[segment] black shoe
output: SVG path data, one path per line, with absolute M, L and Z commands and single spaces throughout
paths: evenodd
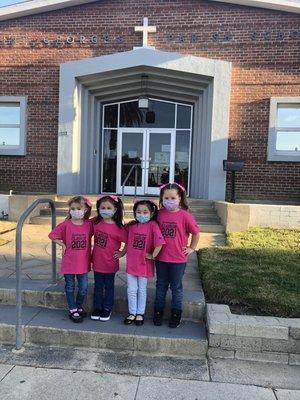
M 100 314 L 100 321 L 108 321 L 110 318 L 111 314 L 111 310 L 103 309 Z
M 135 321 L 134 321 L 136 326 L 142 326 L 144 323 L 144 315 L 140 314 L 137 314 L 136 317 L 138 316 L 143 318 L 139 319 L 135 319 Z
M 182 312 L 181 310 L 172 309 L 171 312 L 171 316 L 169 320 L 169 327 L 172 328 L 177 328 L 180 324 L 181 320 L 181 316 Z
M 100 320 L 100 316 L 102 312 L 102 310 L 98 309 L 94 309 L 91 315 L 91 319 L 94 320 Z
M 77 310 L 80 316 L 83 318 L 87 317 L 87 313 L 82 307 L 78 307 L 80 308 L 77 308 Z
M 80 315 L 77 310 L 75 311 L 70 312 L 69 310 L 69 318 L 75 323 L 79 323 L 83 321 L 83 319 Z
M 129 314 L 124 320 L 124 324 L 127 325 L 132 325 L 135 321 L 135 317 L 136 319 L 135 315 L 131 314 Z
M 161 326 L 162 324 L 163 314 L 163 310 L 155 309 L 154 311 L 153 322 L 155 326 Z

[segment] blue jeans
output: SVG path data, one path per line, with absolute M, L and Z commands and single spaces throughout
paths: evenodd
M 72 309 L 81 308 L 87 294 L 88 286 L 88 274 L 86 273 L 84 274 L 66 274 L 64 275 L 65 281 L 65 290 L 68 306 L 70 310 Z M 75 277 L 77 278 L 78 288 L 77 296 L 75 301 Z
M 166 296 L 169 286 L 172 293 L 172 309 L 180 310 L 181 312 L 182 308 L 183 290 L 182 281 L 186 267 L 186 263 L 169 263 L 160 261 L 156 261 L 156 275 L 157 273 L 156 289 L 155 308 L 160 310 L 164 309 Z
M 135 315 L 139 314 L 140 315 L 144 315 L 146 306 L 147 292 L 147 278 L 135 276 L 127 273 L 127 288 L 128 302 L 129 314 Z
M 94 278 L 95 282 L 94 287 L 94 309 L 100 309 L 112 310 L 114 302 L 114 285 L 115 273 L 103 273 L 94 271 Z

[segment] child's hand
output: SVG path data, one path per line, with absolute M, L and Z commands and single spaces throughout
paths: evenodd
M 66 246 L 63 242 L 61 245 L 61 251 L 63 257 L 66 251 Z
M 146 253 L 146 259 L 153 260 L 154 260 L 154 258 L 152 254 L 148 253 Z
M 186 247 L 184 247 L 183 250 L 183 254 L 187 256 L 189 256 L 191 254 L 196 251 L 196 250 L 188 246 Z
M 121 251 L 117 251 L 115 252 L 113 257 L 115 258 L 113 259 L 119 259 L 124 256 L 124 253 Z

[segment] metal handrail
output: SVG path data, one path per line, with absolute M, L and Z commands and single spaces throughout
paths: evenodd
M 137 167 L 141 165 L 139 164 L 124 163 L 123 165 L 130 165 L 131 167 L 126 177 L 123 182 L 122 187 L 122 200 L 124 203 L 124 197 L 125 185 L 131 174 L 134 169 L 135 169 L 135 185 L 134 194 L 134 198 L 136 198 L 137 188 Z
M 22 230 L 24 223 L 27 218 L 36 207 L 40 204 L 48 203 L 51 207 L 52 223 L 52 229 L 54 229 L 56 225 L 56 211 L 54 201 L 50 199 L 46 199 L 41 198 L 34 201 L 23 213 L 19 219 L 17 224 L 16 231 L 16 311 L 17 315 L 16 326 L 16 350 L 20 350 L 22 347 L 22 291 L 21 270 L 22 260 Z M 52 241 L 52 283 L 56 283 L 57 279 L 56 264 L 56 245 L 54 241 Z

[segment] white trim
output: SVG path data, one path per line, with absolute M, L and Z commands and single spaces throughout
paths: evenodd
M 81 106 L 76 95 L 77 84 L 90 76 L 90 84 L 108 79 L 118 79 L 118 74 L 122 73 L 126 75 L 134 70 L 139 75 L 148 70 L 153 71 L 162 77 L 161 90 L 152 90 L 151 96 L 178 99 L 183 103 L 193 103 L 197 108 L 194 128 L 198 135 L 192 150 L 192 172 L 190 182 L 191 191 L 189 195 L 212 200 L 225 200 L 226 175 L 222 167 L 222 161 L 227 158 L 227 150 L 228 142 L 231 66 L 230 62 L 142 48 L 141 49 L 75 61 L 66 62 L 60 66 L 59 126 L 57 180 L 57 190 L 59 194 L 68 194 L 79 193 L 81 189 L 79 176 L 84 172 L 72 168 L 73 158 L 77 157 L 72 145 L 80 133 L 76 120 Z M 124 94 L 128 97 L 135 97 L 140 89 L 131 90 L 127 88 L 111 95 L 107 90 L 104 95 L 98 94 L 98 100 L 105 102 L 113 101 Z M 188 89 L 183 90 L 180 85 L 187 77 L 194 85 L 194 90 L 189 94 Z M 168 76 L 179 81 L 176 85 L 164 91 L 164 78 L 168 81 Z M 201 148 L 201 157 L 194 153 Z M 85 90 L 89 90 L 88 84 L 84 83 Z M 207 86 L 201 86 L 204 78 Z M 83 136 L 89 132 L 83 132 Z
M 251 7 L 255 7 L 268 9 L 288 12 L 295 13 L 300 13 L 300 7 L 299 0 L 210 0 L 213 1 L 227 3 L 245 6 Z
M 162 99 L 150 96 L 148 99 L 175 105 L 174 120 L 174 128 L 169 128 L 127 127 L 120 127 L 120 105 L 126 103 L 133 102 L 137 102 L 139 98 L 134 98 L 117 102 L 106 103 L 102 105 L 103 114 L 102 125 L 102 137 L 101 180 L 100 190 L 102 194 L 107 192 L 103 192 L 103 172 L 104 148 L 103 144 L 104 132 L 106 130 L 118 130 L 118 139 L 119 141 L 123 131 L 134 132 L 140 132 L 141 129 L 145 130 L 147 136 L 143 135 L 146 142 L 146 148 L 143 149 L 143 160 L 146 156 L 147 161 L 141 161 L 146 163 L 145 167 L 143 167 L 145 175 L 145 180 L 143 188 L 145 192 L 141 191 L 138 195 L 158 195 L 159 191 L 158 188 L 150 187 L 148 185 L 148 174 L 146 170 L 149 169 L 149 148 L 151 132 L 171 133 L 171 139 L 170 143 L 171 147 L 170 166 L 170 182 L 174 182 L 175 176 L 176 142 L 177 131 L 189 131 L 189 154 L 188 187 L 187 195 L 189 195 L 190 187 L 191 161 L 191 146 L 192 134 L 193 112 L 194 106 L 188 103 L 178 102 L 170 100 Z M 191 109 L 190 124 L 190 128 L 181 128 L 177 129 L 177 111 L 178 105 L 188 107 Z M 117 127 L 104 127 L 105 119 L 105 107 L 113 105 L 118 105 L 118 110 Z M 121 161 L 119 161 L 119 156 L 117 156 L 116 180 L 118 184 L 116 186 L 116 193 L 121 193 L 122 189 L 120 180 L 121 172 Z M 125 194 L 133 194 L 132 187 L 125 187 Z M 117 155 L 122 149 L 117 147 Z
M 267 161 L 273 161 L 296 162 L 300 162 L 300 151 L 298 152 L 286 151 L 282 151 L 276 150 L 276 144 L 277 132 L 281 130 L 287 131 L 291 129 L 277 129 L 277 111 L 278 105 L 283 103 L 288 104 L 300 103 L 300 97 L 271 97 L 270 100 L 269 128 L 268 138 L 267 157 Z
M 27 96 L 0 96 L 0 103 L 19 103 L 20 107 L 20 124 L 16 127 L 20 127 L 20 145 L 14 145 L 0 146 L 0 155 L 11 156 L 21 156 L 26 155 L 26 145 L 27 123 L 27 112 L 26 114 L 27 106 Z M 14 125 L 9 125 L 12 127 Z
M 0 21 L 31 15 L 47 12 L 84 4 L 95 2 L 95 0 L 31 0 L 16 4 L 0 7 Z M 223 2 L 251 7 L 256 7 L 295 13 L 300 13 L 300 5 L 298 0 L 210 0 L 212 1 Z

